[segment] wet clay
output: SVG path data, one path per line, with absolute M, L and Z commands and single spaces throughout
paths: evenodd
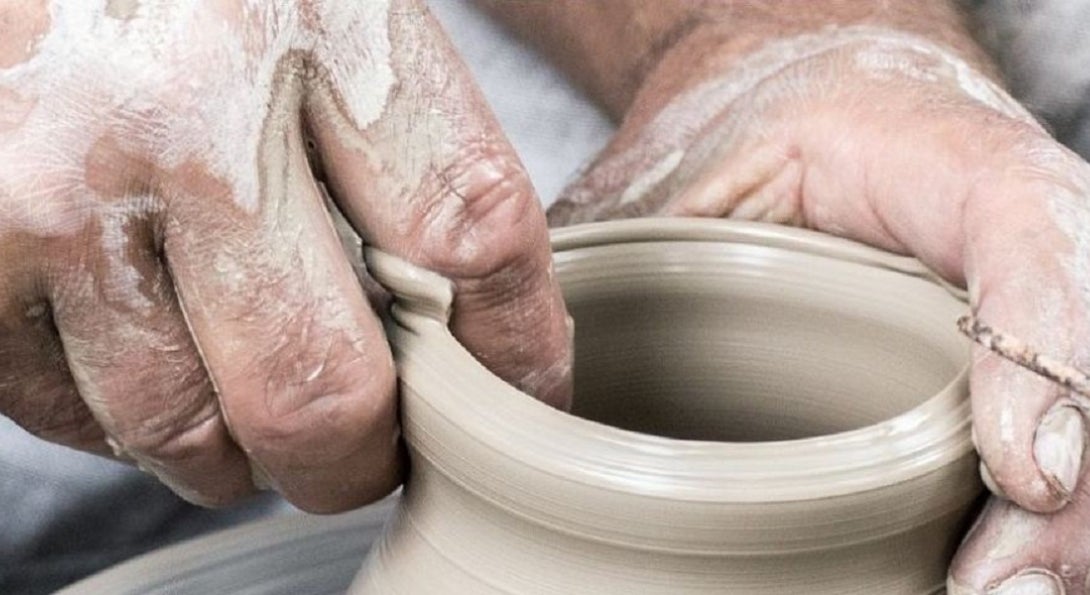
M 390 337 L 398 358 L 404 431 L 413 462 L 405 493 L 385 536 L 372 551 L 350 592 L 358 594 L 461 593 L 931 593 L 941 589 L 969 507 L 981 491 L 970 441 L 966 378 L 968 347 L 952 324 L 966 306 L 917 262 L 816 233 L 774 226 L 715 220 L 643 219 L 578 226 L 553 232 L 557 273 L 576 326 L 576 404 L 572 415 L 550 408 L 506 385 L 480 365 L 447 331 L 452 291 L 447 280 L 376 251 L 368 253 L 370 272 L 396 296 Z
M 390 336 L 397 352 L 403 402 L 403 424 L 412 459 L 411 476 L 391 520 L 350 590 L 357 594 L 717 593 L 922 594 L 941 591 L 950 558 L 965 526 L 967 510 L 981 491 L 970 441 L 966 373 L 968 346 L 953 324 L 966 305 L 915 261 L 801 229 L 718 220 L 646 219 L 584 225 L 554 231 L 557 271 L 576 325 L 576 405 L 572 415 L 555 410 L 504 384 L 473 359 L 446 329 L 453 289 L 445 279 L 378 252 L 368 253 L 370 272 L 396 294 Z M 69 595 L 107 592 L 196 594 L 248 586 L 261 593 L 325 593 L 343 590 L 390 507 L 389 501 L 347 516 L 266 521 L 133 560 L 63 591 Z

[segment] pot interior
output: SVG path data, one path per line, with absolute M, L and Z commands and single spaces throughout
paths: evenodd
M 952 328 L 962 304 L 934 283 L 875 267 L 772 251 L 766 258 L 753 258 L 755 246 L 740 251 L 706 244 L 680 258 L 659 245 L 596 247 L 590 257 L 558 261 L 558 270 L 576 330 L 574 415 L 620 428 L 672 438 L 740 442 L 790 440 L 832 434 L 871 425 L 915 408 L 949 384 L 964 364 L 968 352 Z

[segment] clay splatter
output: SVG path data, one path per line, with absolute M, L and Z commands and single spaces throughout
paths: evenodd
M 1020 340 L 980 322 L 970 315 L 966 315 L 958 319 L 957 325 L 960 331 L 975 342 L 1014 363 L 1036 373 L 1069 389 L 1082 398 L 1082 405 L 1085 410 L 1090 402 L 1090 376 L 1078 369 L 1057 359 L 1038 352 Z

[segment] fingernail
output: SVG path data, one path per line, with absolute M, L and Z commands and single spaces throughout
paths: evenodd
M 1061 406 L 1053 409 L 1046 414 L 1038 427 L 1035 438 L 1034 453 L 1038 466 L 1052 487 L 1066 500 L 1076 487 L 1080 474 L 1085 443 L 1085 434 L 1084 425 L 1080 411 L 1070 406 Z
M 1032 570 L 1027 570 L 1005 581 L 997 587 L 988 591 L 988 595 L 1064 595 L 1064 589 L 1051 574 L 1044 571 Z
M 979 466 L 979 473 L 984 484 L 991 493 L 1000 498 L 1007 500 L 1009 499 L 1003 490 L 995 480 L 989 469 L 983 460 L 981 460 Z

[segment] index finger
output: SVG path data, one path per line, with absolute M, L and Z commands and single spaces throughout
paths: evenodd
M 388 87 L 370 90 L 366 101 L 360 96 L 366 83 L 344 76 L 338 47 L 331 46 L 316 55 L 317 81 L 306 101 L 307 123 L 321 157 L 322 172 L 338 205 L 368 243 L 452 279 L 456 288 L 451 330 L 490 369 L 515 386 L 555 406 L 566 407 L 570 399 L 571 351 L 567 315 L 552 267 L 547 227 L 541 206 L 525 172 L 463 64 L 428 9 L 419 0 L 394 0 L 389 7 L 388 54 L 373 58 L 389 62 Z M 359 108 L 370 101 L 381 107 L 368 113 Z

